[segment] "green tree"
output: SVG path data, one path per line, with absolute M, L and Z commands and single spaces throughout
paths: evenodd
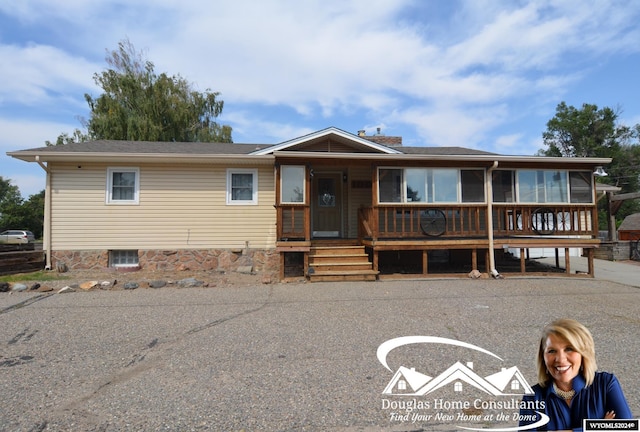
M 203 92 L 194 91 L 193 85 L 179 75 L 156 74 L 153 63 L 145 59 L 144 55 L 136 50 L 131 41 L 125 40 L 118 43 L 118 49 L 108 52 L 106 59 L 108 67 L 104 72 L 94 74 L 94 81 L 104 91 L 97 98 L 85 93 L 85 97 L 90 109 L 90 119 L 81 121 L 87 130 L 86 134 L 77 129 L 72 135 L 62 134 L 56 140 L 56 145 L 91 140 L 107 139 L 114 140 L 199 142 L 232 142 L 232 130 L 230 126 L 217 124 L 216 120 L 222 113 L 224 102 L 219 99 L 220 93 L 207 90 Z M 53 144 L 47 141 L 47 146 Z
M 45 141 L 46 146 L 62 145 L 71 143 L 76 142 L 82 142 L 89 141 L 90 137 L 86 134 L 84 134 L 81 130 L 76 128 L 70 136 L 68 133 L 63 133 L 59 135 L 55 143 L 48 140 Z
M 539 153 L 546 156 L 579 157 L 605 157 L 612 158 L 612 162 L 605 169 L 609 176 L 597 179 L 599 181 L 621 187 L 621 193 L 635 192 L 640 191 L 640 145 L 638 141 L 640 137 L 640 124 L 630 127 L 618 123 L 619 112 L 608 107 L 600 108 L 592 104 L 584 104 L 579 109 L 562 102 L 557 106 L 555 115 L 547 124 L 547 129 L 543 134 L 543 141 L 548 148 Z M 640 201 L 626 201 L 616 215 L 619 224 L 627 215 L 640 211 Z M 600 223 L 606 225 L 606 218 L 600 217 Z M 601 207 L 607 203 L 601 202 Z
M 23 229 L 32 231 L 37 238 L 41 238 L 43 233 L 44 209 L 44 203 L 45 191 L 30 196 L 28 200 L 23 199 L 17 186 L 11 184 L 11 181 L 0 176 L 0 231 L 8 229 Z
M 18 187 L 12 184 L 10 179 L 5 179 L 0 175 L 0 229 L 4 230 L 5 229 L 9 228 L 4 221 L 8 210 L 10 206 L 17 203 L 19 204 L 23 201 Z
M 581 157 L 610 157 L 618 152 L 620 146 L 631 138 L 632 131 L 629 127 L 617 124 L 618 112 L 608 107 L 600 108 L 592 104 L 583 104 L 582 108 L 578 109 L 572 106 L 567 106 L 564 101 L 557 105 L 555 116 L 547 122 L 547 129 L 543 134 L 544 143 L 549 148 L 542 152 L 548 156 Z

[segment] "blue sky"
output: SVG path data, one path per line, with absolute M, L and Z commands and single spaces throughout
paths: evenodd
M 462 146 L 500 153 L 530 155 L 543 148 L 541 136 L 559 101 L 576 106 L 587 103 L 621 109 L 620 122 L 630 126 L 640 122 L 640 3 L 636 0 L 566 0 L 562 1 L 474 0 L 263 0 L 125 0 L 0 0 L 0 175 L 17 185 L 25 198 L 44 189 L 44 174 L 41 167 L 9 158 L 5 152 L 44 146 L 44 140 L 54 141 L 58 135 L 81 127 L 78 117 L 88 118 L 89 110 L 83 94 L 100 95 L 92 75 L 105 69 L 105 51 L 116 49 L 118 42 L 127 38 L 153 62 L 157 73 L 181 74 L 199 90 L 219 91 L 225 104 L 220 122 L 232 126 L 235 143 L 279 143 L 332 125 L 355 134 L 359 129 L 402 137 L 406 146 Z

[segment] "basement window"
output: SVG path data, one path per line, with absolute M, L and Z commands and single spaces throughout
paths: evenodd
M 139 265 L 138 250 L 111 250 L 109 253 L 109 267 L 134 267 Z

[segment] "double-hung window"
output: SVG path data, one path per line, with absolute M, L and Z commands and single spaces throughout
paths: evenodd
M 118 168 L 113 167 L 107 169 L 107 181 L 106 202 L 109 204 L 139 204 L 139 169 L 130 167 Z
M 256 205 L 258 202 L 258 195 L 257 191 L 258 187 L 258 181 L 257 170 L 249 169 L 227 169 L 227 194 L 226 203 L 229 205 Z

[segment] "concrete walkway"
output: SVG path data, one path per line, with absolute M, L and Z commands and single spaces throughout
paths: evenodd
M 594 259 L 595 273 L 595 278 L 619 283 L 636 287 L 640 287 L 640 261 L 610 261 L 598 259 Z M 588 272 L 588 263 L 586 257 L 570 257 L 570 269 L 573 274 L 577 271 L 584 272 Z M 538 262 L 555 267 L 556 261 L 554 257 L 536 259 Z M 564 257 L 560 257 L 560 268 L 565 268 L 564 261 Z

